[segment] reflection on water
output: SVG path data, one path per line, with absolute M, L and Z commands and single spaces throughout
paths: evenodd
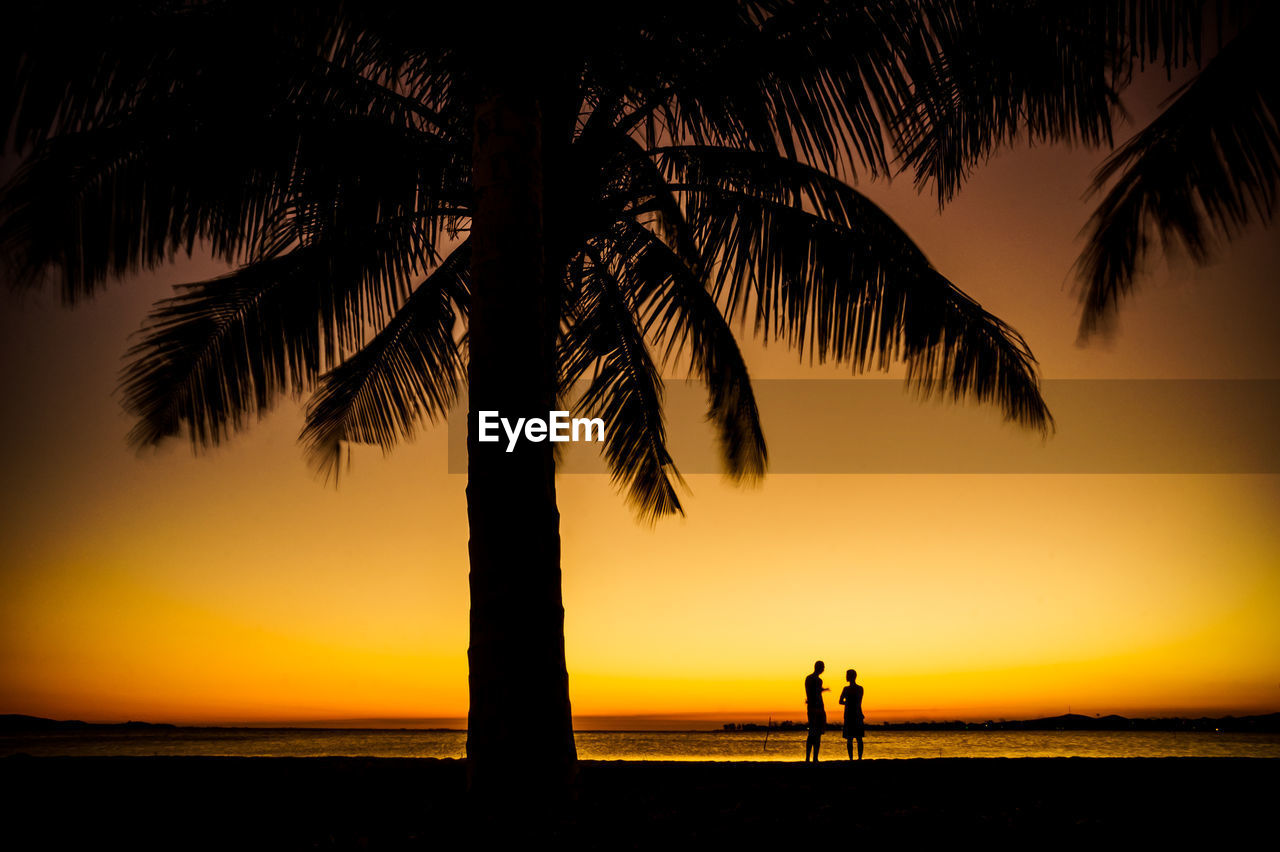
M 1280 757 L 1280 734 L 1236 734 L 1137 732 L 918 731 L 877 731 L 867 730 L 865 758 L 1004 757 L 1162 757 L 1185 756 L 1212 757 Z M 766 750 L 763 732 L 687 734 L 643 733 L 578 734 L 579 756 L 590 759 L 736 760 L 770 760 L 797 761 L 803 759 L 805 732 L 770 733 Z M 847 759 L 844 740 L 837 733 L 824 736 L 820 755 L 825 759 Z M 682 738 L 678 744 L 671 741 L 672 737 Z
M 213 729 L 161 731 L 59 732 L 0 737 L 0 755 L 23 753 L 35 756 L 72 755 L 266 756 L 285 757 L 351 756 L 456 758 L 464 756 L 465 732 L 452 731 L 256 729 Z M 1253 757 L 1280 758 L 1280 734 L 1136 732 L 936 731 L 869 731 L 865 741 L 867 759 L 957 757 Z M 770 732 L 766 748 L 764 732 L 578 732 L 576 739 L 581 759 L 603 760 L 798 761 L 804 756 L 804 731 Z M 827 760 L 845 759 L 845 741 L 836 734 L 826 735 L 821 754 Z

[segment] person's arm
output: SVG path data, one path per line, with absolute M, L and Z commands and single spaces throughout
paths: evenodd
M 839 703 L 842 705 L 846 704 L 848 690 L 846 687 L 841 693 L 839 697 Z

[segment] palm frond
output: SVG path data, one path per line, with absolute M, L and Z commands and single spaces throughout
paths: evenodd
M 655 152 L 642 146 L 627 134 L 614 131 L 610 137 L 615 146 L 617 179 L 613 188 L 604 194 L 604 207 L 624 224 L 648 217 L 667 247 L 678 256 L 682 264 L 696 276 L 703 277 L 708 265 L 666 176 L 657 164 Z
M 281 255 L 263 258 L 220 278 L 184 286 L 178 296 L 158 302 L 143 329 L 143 340 L 133 348 L 122 381 L 126 409 L 140 419 L 129 438 L 138 447 L 153 444 L 187 426 L 194 448 L 214 445 L 246 424 L 251 417 L 265 412 L 280 393 L 308 391 L 321 371 L 334 366 L 361 345 L 367 327 L 379 327 L 406 298 L 407 283 L 429 266 L 433 251 L 420 222 L 412 219 L 382 224 L 358 241 L 351 235 L 342 243 L 313 242 Z
M 468 191 L 467 140 L 439 131 L 440 114 L 428 119 L 384 80 L 365 76 L 366 67 L 340 65 L 332 56 L 320 55 L 321 36 L 276 32 L 285 24 L 269 16 L 247 36 L 246 54 L 210 46 L 209 35 L 243 26 L 243 19 L 225 13 L 237 3 L 212 3 L 195 10 L 151 9 L 145 3 L 97 21 L 105 30 L 97 35 L 75 29 L 87 52 L 115 57 L 104 69 L 82 67 L 78 56 L 58 64 L 65 53 L 39 40 L 17 64 L 17 95 L 6 116 L 18 141 L 31 146 L 25 163 L 0 195 L 0 252 L 16 287 L 42 282 L 50 272 L 60 275 L 64 298 L 70 302 L 92 292 L 104 279 L 157 265 L 198 244 L 229 263 L 264 256 L 287 244 L 441 205 L 463 206 Z M 102 40 L 134 24 L 149 41 L 136 45 L 126 36 L 127 50 Z
M 7 9 L 6 32 L 13 52 L 7 52 L 0 101 L 0 124 L 20 151 L 53 137 L 106 126 L 137 110 L 168 100 L 189 88 L 200 89 L 213 84 L 232 96 L 276 90 L 282 81 L 296 82 L 299 56 L 319 57 L 330 54 L 338 4 L 319 0 L 307 8 L 234 0 L 181 4 L 157 0 L 123 3 L 85 4 L 53 1 Z
M 618 277 L 620 283 L 642 307 L 645 333 L 664 349 L 664 363 L 672 363 L 687 354 L 691 371 L 706 385 L 709 396 L 708 420 L 714 425 L 725 471 L 735 479 L 754 480 L 764 475 L 767 465 L 767 449 L 748 370 L 733 334 L 699 269 L 689 267 L 683 258 L 660 238 L 637 223 L 622 223 L 622 241 L 626 258 Z
M 860 168 L 878 174 L 887 168 L 880 117 L 898 112 L 910 88 L 903 70 L 900 51 L 915 23 L 913 3 L 893 0 L 862 4 L 717 0 L 694 4 L 666 1 L 620 12 L 600 40 L 608 49 L 588 52 L 587 88 L 603 93 L 626 92 L 620 127 L 646 131 L 651 143 L 659 137 L 781 153 L 813 162 L 831 170 Z
M 900 329 L 901 352 L 907 368 L 907 381 L 921 397 L 942 397 L 958 402 L 966 399 L 998 406 L 1008 421 L 1047 434 L 1053 430 L 1053 419 L 1040 393 L 1036 361 L 1023 337 L 1012 327 L 984 309 L 934 269 L 919 271 L 920 278 L 913 282 L 891 316 Z
M 60 137 L 38 146 L 0 196 L 0 249 L 15 287 L 39 284 L 51 270 L 60 274 L 64 299 L 71 302 L 91 293 L 102 281 L 166 261 L 179 252 L 191 253 L 197 242 L 228 263 L 265 255 L 291 242 L 330 237 L 346 228 L 360 229 L 376 219 L 410 215 L 444 203 L 462 205 L 467 181 L 458 145 L 439 143 L 367 118 L 342 119 L 298 108 L 257 116 L 241 115 L 235 106 L 211 123 L 183 109 L 141 114 L 128 123 Z M 250 146 L 242 143 L 246 132 L 256 140 Z
M 370 342 L 336 368 L 322 376 L 307 409 L 307 422 L 300 438 L 314 467 L 327 478 L 339 476 L 346 442 L 376 444 L 389 451 L 400 439 L 411 440 L 421 420 L 443 418 L 456 398 L 458 388 L 464 380 L 464 364 L 453 330 L 459 313 L 465 314 L 469 304 L 469 243 L 463 242 L 420 284 L 387 325 Z
M 975 166 L 1021 137 L 1031 144 L 1053 141 L 1078 142 L 1094 146 L 1110 142 L 1121 55 L 1129 56 L 1115 41 L 1129 36 L 1124 24 L 1164 28 L 1168 19 L 1148 16 L 1147 0 L 1139 0 L 1128 10 L 1110 0 L 1029 3 L 1004 0 L 947 0 L 925 3 L 928 35 L 918 40 L 908 64 L 914 90 L 904 109 L 889 119 L 904 170 L 913 171 L 917 187 L 932 186 L 941 205 L 950 199 Z M 1181 29 L 1175 29 L 1168 42 L 1175 48 L 1183 44 Z M 1139 56 L 1149 56 L 1147 41 L 1133 44 Z
M 716 261 L 714 294 L 728 305 L 729 314 L 752 314 L 757 331 L 769 339 L 780 339 L 821 363 L 829 358 L 861 372 L 871 367 L 886 369 L 898 358 L 906 362 L 910 383 L 921 392 L 995 403 L 1010 421 L 1047 432 L 1053 422 L 1039 392 L 1036 362 L 1024 340 L 1012 329 L 982 309 L 935 270 L 907 235 L 869 199 L 841 182 L 809 166 L 755 153 L 689 146 L 658 151 L 659 162 L 669 174 L 706 256 Z
M 1132 292 L 1137 275 L 1157 242 L 1164 249 L 1180 246 L 1197 264 L 1209 261 L 1220 244 L 1232 238 L 1253 221 L 1270 222 L 1274 213 L 1280 174 L 1280 85 L 1269 55 L 1269 28 L 1254 27 L 1229 42 L 1194 79 L 1173 96 L 1168 108 L 1108 159 L 1096 176 L 1092 189 L 1098 193 L 1111 183 L 1087 226 L 1086 246 L 1076 265 L 1083 284 L 1081 338 L 1106 330 L 1122 298 Z
M 652 360 L 636 316 L 636 309 L 606 263 L 594 249 L 581 257 L 572 276 L 580 282 L 581 295 L 566 318 L 560 342 L 561 380 L 569 387 L 590 372 L 592 377 L 574 409 L 605 421 L 604 456 L 614 483 L 622 487 L 642 518 L 652 522 L 663 516 L 683 512 L 675 485 L 684 484 L 667 450 L 662 408 L 663 385 L 659 370 Z

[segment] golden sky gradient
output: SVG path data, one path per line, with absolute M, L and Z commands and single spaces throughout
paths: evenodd
M 686 519 L 640 525 L 603 475 L 559 478 L 569 671 L 575 712 L 582 717 L 648 715 L 720 721 L 804 717 L 802 679 L 819 657 L 837 694 L 846 667 L 859 669 L 869 720 L 1018 717 L 1067 712 L 1141 715 L 1254 713 L 1280 711 L 1280 476 L 1275 475 L 773 475 L 757 488 L 737 488 L 712 475 L 690 476 Z M 113 289 L 91 304 L 67 313 L 51 294 L 7 305 L 0 326 L 0 387 L 6 410 L 0 437 L 0 712 L 105 721 L 211 722 L 460 717 L 466 713 L 467 579 L 464 477 L 447 473 L 443 427 L 384 458 L 378 449 L 357 449 L 351 474 L 337 491 L 312 478 L 297 444 L 301 407 L 290 402 L 230 444 L 197 458 L 180 442 L 137 457 L 123 443 L 129 424 L 113 394 L 128 336 L 170 284 L 218 272 L 198 259 Z M 1024 147 L 990 162 L 941 215 L 906 182 L 860 187 L 888 209 L 955 283 L 1025 335 L 1049 378 L 1280 378 L 1277 230 L 1255 230 L 1211 268 L 1159 267 L 1123 311 L 1117 339 L 1078 347 L 1070 272 L 1089 207 L 1080 197 L 1100 153 Z M 749 345 L 749 362 L 757 378 L 835 378 L 845 369 L 798 365 L 792 352 Z

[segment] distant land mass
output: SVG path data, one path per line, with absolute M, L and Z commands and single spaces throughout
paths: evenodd
M 1077 731 L 1245 732 L 1280 733 L 1280 712 L 1262 715 L 1188 718 L 1178 717 L 1146 718 L 1128 718 L 1120 715 L 1092 716 L 1072 714 L 1026 720 L 993 720 L 982 722 L 948 721 L 867 723 L 868 730 L 938 731 L 943 730 L 976 731 L 988 730 Z M 386 729 L 386 720 L 343 720 L 347 724 L 336 724 L 331 728 L 322 728 L 316 724 L 242 725 L 179 725 L 138 721 L 115 723 L 93 723 L 76 720 L 57 720 L 21 714 L 0 714 L 0 734 L 33 733 L 59 731 L 157 731 L 211 728 L 338 729 L 355 729 L 351 722 L 369 722 L 367 729 Z M 804 730 L 808 726 L 804 722 L 780 721 L 767 724 L 749 723 L 727 723 L 713 730 L 735 732 Z M 399 730 L 464 730 L 450 727 L 421 728 L 406 725 Z M 828 724 L 827 731 L 840 731 L 840 724 Z M 412 720 L 393 720 L 404 723 Z
M 868 730 L 921 730 L 925 731 L 954 730 L 978 731 L 985 730 L 1086 731 L 1239 732 L 1280 733 L 1280 712 L 1265 715 L 1188 718 L 1129 718 L 1119 715 L 1095 716 L 1072 714 L 1026 720 L 1006 720 L 978 722 L 946 721 L 922 722 L 889 722 L 865 725 Z M 727 723 L 722 728 L 726 731 L 801 730 L 808 727 L 802 722 L 782 721 L 764 725 L 753 723 Z M 827 724 L 828 731 L 841 731 L 840 724 Z
M 154 723 L 139 721 L 129 721 L 121 723 L 92 723 L 76 720 L 56 720 L 21 714 L 0 714 L 0 733 L 60 730 L 142 730 L 177 729 L 176 725 L 164 723 Z

